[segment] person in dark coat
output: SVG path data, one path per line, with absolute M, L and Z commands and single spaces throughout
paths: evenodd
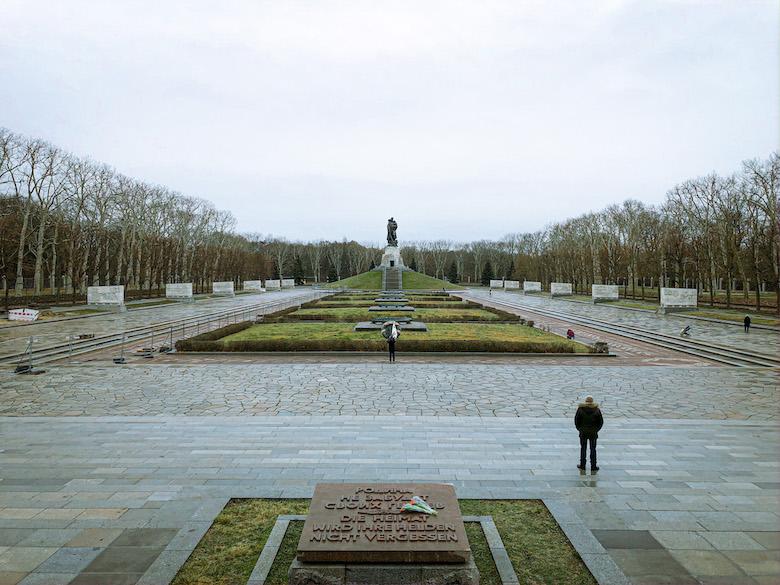
M 580 404 L 576 412 L 574 422 L 580 436 L 580 463 L 577 467 L 582 470 L 585 470 L 586 460 L 586 448 L 590 442 L 590 455 L 591 471 L 596 471 L 600 468 L 597 465 L 596 447 L 599 430 L 603 427 L 603 417 L 597 403 L 595 403 L 592 396 L 588 395 L 585 399 L 585 402 Z
M 751 319 L 749 315 L 746 315 L 743 322 L 744 324 L 744 329 L 745 333 L 749 333 L 750 328 L 751 324 Z
M 388 345 L 389 355 L 389 361 L 391 362 L 395 362 L 395 351 L 396 339 L 394 338 L 389 338 L 387 341 Z

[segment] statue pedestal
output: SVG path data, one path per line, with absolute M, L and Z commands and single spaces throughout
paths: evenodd
M 400 249 L 396 246 L 387 246 L 384 251 L 380 265 L 381 268 L 389 268 L 394 267 L 403 268 L 404 266 L 403 260 L 400 254 Z

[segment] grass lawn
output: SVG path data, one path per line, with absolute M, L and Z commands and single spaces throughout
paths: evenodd
M 180 302 L 172 299 L 157 299 L 159 300 L 154 300 L 143 302 L 128 304 L 127 305 L 128 310 L 131 310 L 141 308 L 147 308 L 152 306 L 163 305 L 171 304 Z
M 402 278 L 402 285 L 404 290 L 440 290 L 443 288 L 447 290 L 462 289 L 463 287 L 416 272 L 410 271 L 404 271 Z M 379 271 L 370 271 L 325 285 L 325 288 L 347 288 L 367 290 L 380 290 L 382 285 L 382 273 Z
M 370 271 L 331 283 L 326 284 L 324 288 L 345 288 L 369 290 L 380 290 L 382 285 L 382 273 L 379 271 Z
M 492 515 L 520 582 L 529 585 L 595 585 L 596 582 L 543 503 L 537 500 L 459 500 L 463 515 Z M 233 499 L 222 511 L 174 579 L 171 585 L 233 585 L 246 582 L 279 514 L 306 514 L 309 500 Z M 480 584 L 485 585 L 500 585 L 500 580 L 479 523 L 466 523 L 466 530 L 475 560 L 480 572 Z M 270 585 L 283 585 L 287 583 L 287 570 L 293 559 L 302 528 L 302 522 L 293 522 L 288 529 L 266 583 Z
M 353 322 L 369 320 L 373 317 L 391 315 L 402 316 L 406 315 L 418 320 L 428 323 L 435 320 L 444 321 L 488 320 L 493 321 L 502 319 L 499 315 L 480 308 L 416 308 L 414 312 L 394 311 L 389 309 L 378 312 L 371 312 L 366 308 L 357 307 L 335 308 L 314 308 L 300 309 L 289 314 L 288 317 L 300 317 L 329 319 L 336 321 Z
M 770 325 L 775 326 L 780 326 L 780 320 L 769 315 L 757 314 L 752 312 L 748 312 L 732 310 L 727 310 L 711 309 L 707 308 L 702 310 L 697 310 L 684 313 L 684 315 L 689 315 L 737 322 L 742 323 L 744 319 L 745 315 L 750 315 L 752 324 Z
M 404 332 L 398 343 L 398 351 L 515 351 L 539 353 L 589 353 L 588 346 L 533 328 L 518 324 L 486 323 L 427 323 L 428 332 Z M 254 325 L 238 332 L 224 337 L 216 342 L 223 351 L 253 351 L 252 342 L 270 344 L 277 343 L 285 350 L 295 350 L 298 346 L 304 350 L 314 347 L 318 350 L 342 348 L 369 351 L 384 351 L 385 343 L 378 331 L 353 331 L 353 323 L 325 323 L 287 322 Z M 455 347 L 458 342 L 466 348 Z M 512 345 L 522 346 L 513 350 Z
M 403 273 L 402 280 L 402 285 L 404 290 L 422 290 L 426 289 L 433 290 L 440 290 L 443 288 L 447 290 L 459 290 L 464 287 L 452 284 L 442 280 L 428 276 L 424 274 L 417 272 L 408 271 Z

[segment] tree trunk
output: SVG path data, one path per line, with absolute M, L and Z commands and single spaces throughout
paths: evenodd
M 44 211 L 42 214 L 38 230 L 36 246 L 36 254 L 34 274 L 34 287 L 35 293 L 39 295 L 42 293 L 43 275 L 43 262 L 45 243 L 45 232 L 47 221 L 47 215 Z
M 24 211 L 22 225 L 20 232 L 19 243 L 17 255 L 17 265 L 16 272 L 15 291 L 20 294 L 22 293 L 24 288 L 23 269 L 26 241 L 26 237 L 29 224 L 29 219 L 30 213 L 29 204 L 27 204 Z

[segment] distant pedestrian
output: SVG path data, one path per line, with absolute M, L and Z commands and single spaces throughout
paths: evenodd
M 387 340 L 389 353 L 389 359 L 390 363 L 395 362 L 395 350 L 396 340 L 395 338 L 391 338 Z
M 490 289 L 489 292 L 489 296 L 492 297 L 492 289 Z
M 595 403 L 592 396 L 588 395 L 585 399 L 584 403 L 580 404 L 576 412 L 574 421 L 580 437 L 580 463 L 577 467 L 581 470 L 585 470 L 586 460 L 586 449 L 589 443 L 591 471 L 598 471 L 596 449 L 598 434 L 603 425 L 603 417 L 597 403 Z
M 566 333 L 567 339 L 571 340 L 574 339 L 575 335 L 572 329 L 570 328 L 569 328 Z
M 749 333 L 750 328 L 751 324 L 751 319 L 749 315 L 746 315 L 743 322 L 744 324 L 744 329 L 745 333 Z

